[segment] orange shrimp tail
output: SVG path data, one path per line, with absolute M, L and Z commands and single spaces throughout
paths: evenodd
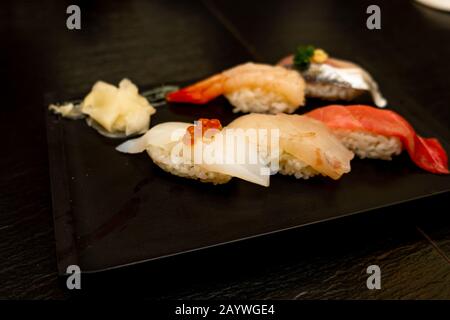
M 174 92 L 170 93 L 166 96 L 166 100 L 169 102 L 182 103 L 201 104 L 205 104 L 210 101 L 210 100 L 202 96 L 201 93 L 191 92 L 187 89 L 189 88 L 185 88 Z
M 170 93 L 165 97 L 168 102 L 184 103 L 199 104 L 205 104 L 219 96 L 223 94 L 223 84 L 225 77 L 221 74 L 219 74 L 197 83 L 174 92 Z

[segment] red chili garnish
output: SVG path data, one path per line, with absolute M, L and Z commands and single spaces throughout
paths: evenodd
M 214 129 L 221 130 L 222 126 L 219 119 L 212 119 L 200 118 L 197 122 L 195 126 L 193 125 L 188 127 L 186 131 L 187 131 L 183 139 L 184 143 L 187 144 L 193 145 L 195 141 L 194 140 L 194 134 L 196 126 L 201 125 L 202 134 L 202 138 L 203 137 L 206 131 L 210 129 Z

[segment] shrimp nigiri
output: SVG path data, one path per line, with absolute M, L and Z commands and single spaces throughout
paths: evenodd
M 313 110 L 305 115 L 325 123 L 342 142 L 348 148 L 354 152 L 361 158 L 372 158 L 377 159 L 390 160 L 393 155 L 397 155 L 401 153 L 403 149 L 406 149 L 412 161 L 419 167 L 429 172 L 443 174 L 448 174 L 447 154 L 442 146 L 436 138 L 424 138 L 417 135 L 413 128 L 405 119 L 395 112 L 388 110 L 383 110 L 368 106 L 360 105 L 347 106 L 331 105 Z
M 354 156 L 352 152 L 345 148 L 341 142 L 335 137 L 323 123 L 304 116 L 280 114 L 275 115 L 249 114 L 240 117 L 236 119 L 227 126 L 228 129 L 253 129 L 259 132 L 275 129 L 279 129 L 279 139 L 277 157 L 279 161 L 279 173 L 287 175 L 293 175 L 297 178 L 302 178 L 306 179 L 319 174 L 330 177 L 333 179 L 338 179 L 345 173 L 351 172 L 350 161 Z
M 368 72 L 358 65 L 352 62 L 329 57 L 326 52 L 313 46 L 302 46 L 297 49 L 296 54 L 288 56 L 280 60 L 277 64 L 290 69 L 296 69 L 301 73 L 306 82 L 305 93 L 306 97 L 312 97 L 327 100 L 352 100 L 365 92 L 370 92 L 374 102 L 378 107 L 385 107 L 388 103 L 383 97 L 378 89 L 378 85 Z
M 219 96 L 224 95 L 234 107 L 234 111 L 266 113 L 277 113 L 282 112 L 291 113 L 304 104 L 304 81 L 300 74 L 295 71 L 281 67 L 262 64 L 246 63 L 227 70 L 197 83 L 177 91 L 168 94 L 166 98 L 170 102 L 176 102 L 198 104 L 205 104 Z

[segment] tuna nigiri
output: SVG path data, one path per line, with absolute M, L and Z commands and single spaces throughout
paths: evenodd
M 281 67 L 262 64 L 246 63 L 227 70 L 197 83 L 177 91 L 168 94 L 166 98 L 170 102 L 174 102 L 198 104 L 205 104 L 219 96 L 224 95 L 234 107 L 234 111 L 266 113 L 277 113 L 282 112 L 291 113 L 304 104 L 304 81 L 300 74 L 295 71 Z
M 265 132 L 268 130 L 279 130 L 279 148 L 276 160 L 279 160 L 279 173 L 287 175 L 293 175 L 297 178 L 302 178 L 306 179 L 319 174 L 330 177 L 333 179 L 338 179 L 345 173 L 350 172 L 350 161 L 353 157 L 353 153 L 346 149 L 343 145 L 329 130 L 323 123 L 304 116 L 296 115 L 279 114 L 275 115 L 249 114 L 240 117 L 236 119 L 227 126 L 228 129 L 253 129 L 259 132 Z
M 441 174 L 448 174 L 447 154 L 442 146 L 436 138 L 424 138 L 417 135 L 413 128 L 403 117 L 391 110 L 383 110 L 368 106 L 360 105 L 347 106 L 335 105 L 319 108 L 304 115 L 321 121 L 326 124 L 343 143 L 345 146 L 354 152 L 361 158 L 370 158 L 388 160 L 393 156 L 401 153 L 403 149 L 406 149 L 412 161 L 419 167 L 429 172 Z

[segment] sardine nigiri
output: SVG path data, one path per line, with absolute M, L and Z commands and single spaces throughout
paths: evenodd
M 352 100 L 365 92 L 370 92 L 374 102 L 378 107 L 382 108 L 387 105 L 387 101 L 382 95 L 376 82 L 368 72 L 360 66 L 352 62 L 331 57 L 323 50 L 311 45 L 297 47 L 296 55 L 291 55 L 280 60 L 277 64 L 290 69 L 298 70 L 302 75 L 306 82 L 305 93 L 306 97 L 313 97 L 328 100 Z

